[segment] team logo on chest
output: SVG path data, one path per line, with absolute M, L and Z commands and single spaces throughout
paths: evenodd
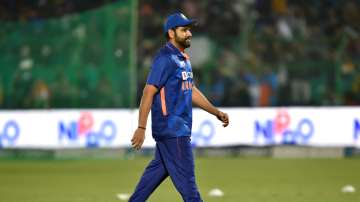
M 186 64 L 184 61 L 179 61 L 179 64 L 181 68 L 185 68 Z

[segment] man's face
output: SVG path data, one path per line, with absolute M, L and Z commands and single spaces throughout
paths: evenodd
M 190 29 L 192 28 L 189 26 L 185 26 L 187 27 L 178 27 L 175 29 L 175 33 L 174 38 L 175 36 L 175 42 L 176 42 L 184 48 L 186 48 L 190 47 L 191 39 L 192 35 Z

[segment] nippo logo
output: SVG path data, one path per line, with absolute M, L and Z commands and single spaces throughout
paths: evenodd
M 198 130 L 193 132 L 191 138 L 191 143 L 193 147 L 195 147 L 199 145 L 203 146 L 207 146 L 210 145 L 212 139 L 215 135 L 215 127 L 213 123 L 209 120 L 205 120 L 199 125 Z
M 113 121 L 109 120 L 105 120 L 99 123 L 97 128 L 95 127 L 96 123 L 91 112 L 85 112 L 80 114 L 80 118 L 75 121 L 71 121 L 67 123 L 61 120 L 58 125 L 59 139 L 60 142 L 63 143 L 76 146 L 80 145 L 84 145 L 91 148 L 96 147 L 107 145 L 110 145 L 115 138 L 117 133 L 116 126 Z
M 289 114 L 286 110 L 279 110 L 274 118 L 269 120 L 263 121 L 256 120 L 254 124 L 254 134 L 255 144 L 262 144 L 260 143 L 269 144 L 307 144 L 310 139 L 314 133 L 314 126 L 311 120 L 307 118 L 302 118 L 298 121 L 293 123 Z
M 7 121 L 3 124 L 0 123 L 0 148 L 7 146 L 11 146 L 15 144 L 20 134 L 20 128 L 17 122 L 13 120 L 8 120 L 10 121 Z
M 359 140 L 360 138 L 360 121 L 356 119 L 354 119 L 354 133 L 353 138 L 355 142 Z

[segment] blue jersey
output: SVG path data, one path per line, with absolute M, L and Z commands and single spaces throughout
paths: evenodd
M 147 84 L 153 85 L 159 89 L 158 93 L 154 97 L 151 110 L 152 118 L 152 133 L 153 137 L 156 141 L 169 138 L 184 136 L 191 136 L 192 120 L 192 97 L 193 75 L 190 62 L 187 56 L 179 51 L 176 47 L 169 42 L 163 47 L 159 51 L 155 57 L 147 80 Z

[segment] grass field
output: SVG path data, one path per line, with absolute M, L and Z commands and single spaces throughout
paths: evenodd
M 270 159 L 224 158 L 198 158 L 196 167 L 197 179 L 203 199 L 207 202 L 360 202 L 360 159 Z M 0 202 L 115 202 L 120 200 L 116 198 L 116 193 L 131 193 L 144 167 L 150 159 L 142 158 L 137 158 L 133 160 L 50 160 L 36 161 L 26 160 L 22 161 L 16 160 L 0 160 Z M 173 187 L 170 180 L 166 180 L 153 194 L 148 201 L 153 202 L 178 202 L 182 201 L 179 195 Z M 209 197 L 208 192 L 213 188 L 220 188 L 226 194 L 220 198 Z M 356 193 L 341 193 L 341 187 L 349 183 L 358 189 Z

